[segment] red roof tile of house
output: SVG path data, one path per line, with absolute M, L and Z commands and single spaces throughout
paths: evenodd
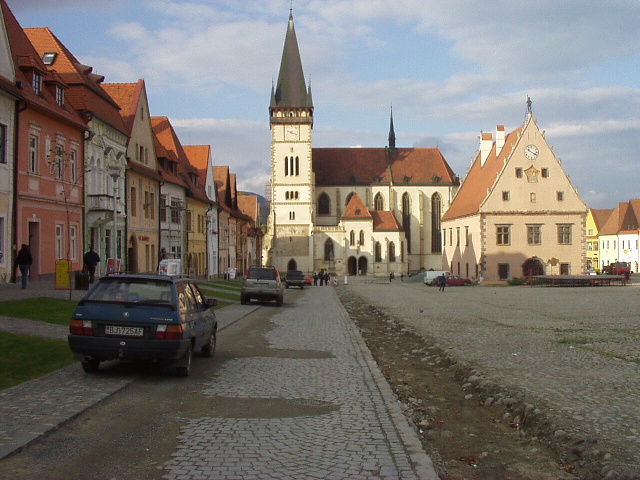
M 183 148 L 190 162 L 195 168 L 200 169 L 205 169 L 209 166 L 210 152 L 211 148 L 210 145 L 184 145 Z
M 495 183 L 497 176 L 504 166 L 504 162 L 518 138 L 519 132 L 523 130 L 524 125 L 506 135 L 505 144 L 497 156 L 495 142 L 483 166 L 481 165 L 480 152 L 476 157 L 467 175 L 461 185 L 449 208 L 442 218 L 442 221 L 458 218 L 478 213 L 482 203 L 486 198 L 491 188 Z
M 89 112 L 122 133 L 128 134 L 116 103 L 100 85 L 104 79 L 103 76 L 92 73 L 92 67 L 81 64 L 58 38 L 47 28 L 28 28 L 23 30 L 40 56 L 48 52 L 56 52 L 57 56 L 51 65 L 46 66 L 50 70 L 55 71 L 69 87 L 65 93 L 66 97 L 76 110 Z
M 230 196 L 229 181 L 229 166 L 214 166 L 213 169 L 214 182 L 216 191 L 216 200 L 222 205 L 229 207 L 231 202 Z
M 103 83 L 102 87 L 119 106 L 121 116 L 129 134 L 132 132 L 134 122 L 141 94 L 144 87 L 144 80 L 140 79 L 135 83 Z
M 182 163 L 187 161 L 183 149 L 175 132 L 167 117 L 151 117 L 152 128 L 154 133 L 155 141 L 156 154 L 158 158 L 164 158 L 171 162 L 175 162 L 175 172 L 167 165 L 163 166 L 161 162 L 158 163 L 159 170 L 164 180 L 177 185 L 187 188 L 187 183 L 179 176 L 178 166 Z
M 247 216 L 251 218 L 255 225 L 259 219 L 257 218 L 259 213 L 258 205 L 258 200 L 256 195 L 238 195 L 237 202 L 238 200 L 238 208 L 240 212 Z
M 395 217 L 391 211 L 381 211 L 372 210 L 370 213 L 373 219 L 373 231 L 402 231 L 402 228 Z
M 317 185 L 377 184 L 376 183 L 388 184 L 392 181 L 395 184 L 422 185 L 441 183 L 457 183 L 457 178 L 437 148 L 400 148 L 396 149 L 376 148 L 313 148 L 312 153 L 312 161 Z
M 350 199 L 343 213 L 341 218 L 344 220 L 355 220 L 360 219 L 369 220 L 373 218 L 371 214 L 363 202 L 358 194 L 353 194 Z
M 633 199 L 626 202 L 620 202 L 613 211 L 602 227 L 599 232 L 600 235 L 614 235 L 626 232 L 637 232 L 640 225 L 640 199 Z
M 614 209 L 597 209 L 591 208 L 592 215 L 597 228 L 599 232 L 606 222 L 611 215 Z

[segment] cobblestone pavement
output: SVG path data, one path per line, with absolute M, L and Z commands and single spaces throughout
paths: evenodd
M 636 283 L 630 286 L 569 288 L 480 286 L 447 288 L 445 292 L 417 283 L 361 280 L 349 278 L 349 286 L 342 286 L 376 307 L 409 325 L 432 340 L 462 369 L 466 366 L 468 373 L 461 396 L 471 401 L 507 401 L 527 405 L 525 412 L 541 416 L 539 424 L 554 438 L 574 442 L 578 456 L 586 463 L 591 461 L 603 464 L 602 478 L 615 478 L 615 474 L 637 475 L 640 470 L 640 334 L 637 309 L 640 298 L 640 289 Z
M 376 365 L 359 333 L 340 304 L 332 287 L 308 289 L 291 305 L 273 317 L 276 327 L 267 334 L 271 349 L 313 351 L 315 355 L 292 358 L 239 358 L 226 363 L 205 387 L 205 395 L 244 399 L 282 399 L 322 410 L 322 414 L 280 418 L 221 418 L 214 415 L 199 419 L 186 419 L 179 438 L 179 447 L 164 467 L 166 480 L 185 480 L 201 478 L 322 479 L 434 479 L 438 478 L 414 431 L 410 426 L 391 390 Z M 0 392 L 0 459 L 25 445 L 123 387 L 132 380 L 84 375 L 76 364 L 43 377 Z M 227 311 L 231 317 L 260 307 L 233 305 L 218 311 L 219 322 Z M 0 329 L 10 329 L 17 319 L 0 319 Z M 1 287 L 0 300 L 9 288 Z
M 0 459 L 23 447 L 121 389 L 133 380 L 132 378 L 116 378 L 104 376 L 95 376 L 83 374 L 78 364 L 74 364 L 0 392 Z M 65 340 L 69 331 L 67 326 L 51 324 L 32 320 L 0 316 L 0 331 Z M 69 299 L 69 291 L 55 290 L 50 282 L 30 283 L 28 289 L 22 290 L 18 284 L 0 284 L 0 301 L 15 299 L 48 297 Z M 258 305 L 244 306 L 235 304 L 216 311 L 220 330 L 256 309 Z M 72 299 L 79 300 L 87 292 L 79 291 L 71 291 Z
M 357 330 L 338 301 L 333 288 L 309 288 L 290 306 L 271 319 L 277 326 L 266 335 L 272 349 L 317 352 L 312 358 L 285 358 L 274 356 L 253 358 L 238 358 L 226 363 L 205 388 L 206 395 L 240 399 L 281 399 L 307 405 L 335 407 L 318 415 L 277 418 L 231 418 L 213 416 L 187 421 L 179 438 L 180 444 L 171 461 L 164 465 L 168 480 L 207 478 L 314 479 L 434 479 L 438 478 L 414 431 L 409 425 L 388 385 L 382 376 Z M 211 440 L 216 438 L 225 438 L 223 442 Z

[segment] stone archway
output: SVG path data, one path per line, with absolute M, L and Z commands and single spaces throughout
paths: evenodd
M 287 265 L 287 271 L 296 270 L 297 270 L 297 263 L 294 259 L 290 259 Z
M 361 275 L 365 275 L 367 274 L 368 264 L 367 258 L 365 256 L 361 256 L 358 260 L 358 273 Z
M 347 266 L 348 270 L 348 275 L 356 275 L 357 273 L 357 259 L 352 256 L 348 258 Z
M 522 275 L 526 277 L 534 276 L 539 275 L 545 275 L 545 270 L 544 263 L 540 259 L 536 257 L 532 257 L 525 261 L 522 267 Z

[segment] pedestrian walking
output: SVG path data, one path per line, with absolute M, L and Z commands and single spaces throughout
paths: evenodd
M 15 266 L 19 268 L 21 273 L 22 281 L 22 289 L 26 289 L 29 270 L 33 260 L 32 256 L 29 250 L 29 248 L 26 244 L 22 244 L 21 248 L 16 257 Z
M 390 273 L 389 276 L 389 280 L 390 284 L 392 282 L 393 274 L 394 273 Z
M 444 274 L 439 277 L 438 278 L 438 282 L 440 287 L 439 290 L 440 291 L 444 292 L 446 284 L 446 275 Z
M 318 275 L 315 271 L 313 274 L 313 285 L 317 287 Z
M 89 282 L 91 285 L 94 281 L 96 266 L 100 261 L 100 257 L 91 247 L 88 252 L 84 254 L 83 261 L 84 265 L 86 268 L 89 275 Z

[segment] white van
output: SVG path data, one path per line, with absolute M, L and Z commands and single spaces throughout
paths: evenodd
M 428 270 L 429 271 L 425 271 L 424 279 L 424 283 L 429 286 L 437 285 L 436 284 L 436 280 L 438 276 L 439 277 L 443 275 L 450 275 L 450 272 L 446 271 Z

